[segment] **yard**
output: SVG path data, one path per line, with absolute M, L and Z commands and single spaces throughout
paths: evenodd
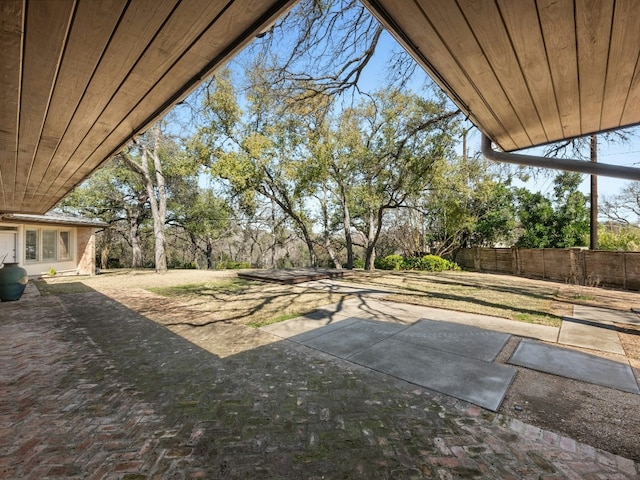
M 95 291 L 156 322 L 216 355 L 225 357 L 258 347 L 271 341 L 254 328 L 312 312 L 319 307 L 348 300 L 349 295 L 297 285 L 284 285 L 241 280 L 235 271 L 172 270 L 162 276 L 150 271 L 118 270 L 91 277 L 47 277 L 35 282 L 43 295 L 81 294 Z M 419 272 L 357 271 L 344 278 L 342 283 L 365 285 L 391 291 L 386 300 L 485 314 L 554 326 L 560 325 L 563 316 L 571 315 L 573 305 L 580 303 L 623 310 L 639 306 L 638 293 L 587 287 L 501 275 L 464 272 L 429 274 Z M 637 417 L 638 395 L 521 368 L 500 409 L 499 413 L 637 460 L 640 422 Z M 629 362 L 636 370 L 640 369 L 640 327 L 633 325 L 617 325 L 617 331 Z M 514 337 L 505 348 L 497 362 L 504 364 L 518 342 Z M 238 327 L 243 325 L 240 338 Z
M 108 271 L 93 277 L 63 276 L 45 277 L 35 282 L 42 294 L 58 294 L 78 293 L 96 290 L 107 295 L 114 290 L 151 316 L 154 312 L 174 319 L 164 324 L 199 326 L 220 322 L 236 322 L 251 327 L 259 327 L 310 313 L 323 306 L 346 300 L 350 296 L 342 293 L 311 289 L 301 285 L 284 285 L 238 279 L 236 271 L 172 270 L 161 276 L 149 270 L 133 270 L 124 269 Z M 465 312 L 489 315 L 525 322 L 560 327 L 562 316 L 571 316 L 574 304 L 584 304 L 626 311 L 640 305 L 639 293 L 582 286 L 503 275 L 469 272 L 424 273 L 420 272 L 356 271 L 343 278 L 346 282 L 393 290 L 387 300 Z M 628 357 L 640 369 L 640 343 L 635 326 L 626 326 L 619 333 Z M 140 306 L 143 300 L 134 293 L 144 291 L 144 307 Z M 178 303 L 180 308 L 164 307 Z
M 525 322 L 559 326 L 563 316 L 571 315 L 573 305 L 579 303 L 624 310 L 640 305 L 637 293 L 587 287 L 501 275 L 466 272 L 423 273 L 419 272 L 357 271 L 344 278 L 350 282 L 395 290 L 388 300 L 440 308 L 502 317 Z M 343 294 L 311 290 L 302 286 L 290 286 L 249 281 L 238 279 L 235 271 L 172 270 L 160 276 L 149 270 L 112 270 L 93 277 L 55 276 L 37 280 L 36 284 L 43 294 L 77 293 L 90 290 L 107 291 L 140 288 L 164 297 L 171 297 L 187 303 L 197 311 L 214 313 L 219 321 L 236 320 L 250 326 L 260 326 L 308 313 L 321 306 L 344 300 Z

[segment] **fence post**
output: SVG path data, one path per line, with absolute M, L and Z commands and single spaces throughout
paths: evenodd
M 473 251 L 473 261 L 474 269 L 477 271 L 481 271 L 480 249 L 480 247 L 471 247 L 473 248 L 472 253 Z
M 517 275 L 519 274 L 518 269 L 517 247 L 513 246 L 511 248 L 511 255 L 512 273 L 513 275 Z
M 574 248 L 570 248 L 569 251 L 570 269 L 569 273 L 568 282 L 572 284 L 578 284 L 580 277 L 580 271 L 578 261 L 579 261 L 580 249 Z

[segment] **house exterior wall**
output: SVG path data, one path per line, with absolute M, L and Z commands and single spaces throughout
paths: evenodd
M 58 274 L 72 274 L 93 275 L 95 271 L 95 231 L 93 227 L 43 223 L 30 223 L 0 222 L 0 231 L 5 233 L 2 239 L 8 238 L 7 232 L 15 232 L 15 254 L 8 257 L 14 257 L 21 267 L 25 268 L 29 276 L 37 276 L 48 273 L 51 268 Z M 56 259 L 44 258 L 42 244 L 45 232 L 52 232 L 56 232 L 56 239 Z M 34 257 L 34 252 L 27 253 L 27 245 L 26 238 L 29 231 L 36 232 L 38 249 L 36 259 L 27 257 Z M 61 246 L 60 232 L 69 232 L 64 234 L 68 242 L 69 259 L 59 259 Z M 0 252 L 0 261 L 5 253 Z
M 77 266 L 77 274 L 84 275 L 94 275 L 96 268 L 95 259 L 96 247 L 95 230 L 90 227 L 79 227 L 76 234 L 77 250 L 76 258 L 78 259 Z

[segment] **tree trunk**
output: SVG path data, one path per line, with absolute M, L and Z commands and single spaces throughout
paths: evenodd
M 206 258 L 207 270 L 209 270 L 213 269 L 213 257 L 212 259 L 213 250 L 211 242 L 207 241 L 206 246 Z
M 261 187 L 256 190 L 279 206 L 286 215 L 290 217 L 301 234 L 309 252 L 310 262 L 312 267 L 317 267 L 317 256 L 315 252 L 313 239 L 305 222 L 301 216 L 297 214 L 291 204 L 291 201 L 288 197 L 284 198 L 280 198 L 274 193 L 267 188 Z M 272 183 L 269 187 L 273 190 L 277 190 L 277 188 L 273 186 L 273 179 L 269 173 L 265 172 L 270 179 Z
M 354 269 L 353 237 L 352 239 L 351 225 L 350 212 L 345 192 L 343 187 L 341 185 L 341 202 L 343 210 L 343 221 L 345 240 L 347 255 L 346 269 L 350 270 Z
M 108 268 L 108 261 L 110 249 L 110 245 L 112 241 L 112 233 L 110 229 L 105 229 L 103 238 L 102 247 L 100 250 L 100 267 L 103 271 Z
M 317 266 L 317 257 L 314 246 L 313 241 L 306 228 L 302 228 L 303 237 L 307 247 L 309 254 L 311 265 L 311 267 L 316 268 Z
M 369 216 L 368 228 L 365 251 L 365 270 L 375 270 L 375 265 L 376 253 L 375 248 L 381 231 L 384 212 L 384 209 L 379 209 L 375 216 L 373 210 L 370 209 Z
M 375 270 L 375 254 L 374 231 L 374 217 L 372 209 L 369 209 L 369 218 L 367 224 L 367 230 L 365 250 L 365 270 Z
M 365 250 L 365 270 L 371 271 L 370 270 L 375 270 L 375 261 L 376 257 L 375 252 L 375 246 L 368 244 Z
M 317 256 L 316 254 L 313 240 L 306 225 L 302 219 L 291 209 L 284 208 L 282 204 L 278 203 L 285 211 L 294 221 L 297 225 L 301 232 L 307 248 L 309 255 L 312 268 L 317 268 Z
M 137 163 L 127 155 L 124 158 L 142 175 L 151 209 L 153 220 L 155 247 L 155 270 L 159 273 L 167 272 L 166 245 L 165 233 L 164 231 L 166 219 L 166 203 L 167 199 L 165 181 L 158 152 L 160 132 L 157 126 L 153 128 L 153 147 L 151 153 L 144 143 L 138 145 L 141 153 L 140 164 Z M 155 173 L 155 186 L 150 171 L 150 160 L 153 161 Z
M 130 218 L 129 231 L 130 241 L 132 249 L 132 268 L 142 268 L 143 264 L 142 243 L 140 237 L 139 226 L 137 218 Z
M 272 238 L 270 268 L 276 268 L 276 251 L 278 243 L 278 226 L 275 214 L 275 202 L 271 199 L 271 220 Z
M 108 268 L 108 262 L 109 252 L 110 250 L 108 246 L 104 246 L 101 250 L 100 255 L 100 267 L 103 271 L 104 270 Z
M 320 206 L 322 215 L 323 227 L 323 246 L 327 252 L 330 258 L 332 263 L 336 269 L 342 269 L 341 263 L 337 256 L 335 251 L 331 245 L 331 234 L 330 229 L 329 214 L 328 210 L 326 197 L 321 198 L 317 197 L 320 202 Z
M 167 198 L 165 181 L 158 152 L 158 148 L 159 132 L 156 132 L 156 136 L 154 148 L 152 154 L 155 170 L 157 198 L 157 203 L 155 197 L 151 197 L 152 201 L 151 204 L 154 221 L 155 249 L 155 258 L 156 272 L 163 273 L 167 271 L 166 242 L 165 236 L 166 208 Z
M 325 237 L 325 248 L 334 266 L 334 268 L 338 269 L 342 269 L 342 266 L 336 254 L 335 250 L 331 247 L 330 239 L 327 235 L 327 237 Z

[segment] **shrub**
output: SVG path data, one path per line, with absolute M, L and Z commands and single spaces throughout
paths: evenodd
M 218 263 L 216 268 L 219 269 L 247 269 L 251 268 L 251 263 L 247 262 L 223 261 Z
M 382 258 L 376 258 L 375 263 L 375 268 L 385 270 L 400 270 L 404 268 L 404 257 L 400 255 L 389 255 Z
M 353 267 L 357 269 L 364 269 L 365 265 L 365 263 L 364 259 L 359 258 L 355 258 L 353 262 Z
M 175 258 L 170 258 L 168 261 L 168 268 L 171 269 L 197 269 L 197 266 L 195 262 L 191 261 L 192 262 L 186 261 L 184 262 L 179 259 Z
M 425 256 L 417 258 L 416 266 L 412 268 L 419 270 L 433 272 L 437 272 L 453 270 L 460 270 L 460 268 L 455 262 L 433 255 L 425 255 Z
M 433 272 L 437 272 L 453 270 L 460 270 L 460 268 L 456 263 L 434 255 L 427 255 L 420 257 L 404 257 L 400 255 L 390 255 L 376 260 L 375 267 L 384 270 L 416 270 Z

